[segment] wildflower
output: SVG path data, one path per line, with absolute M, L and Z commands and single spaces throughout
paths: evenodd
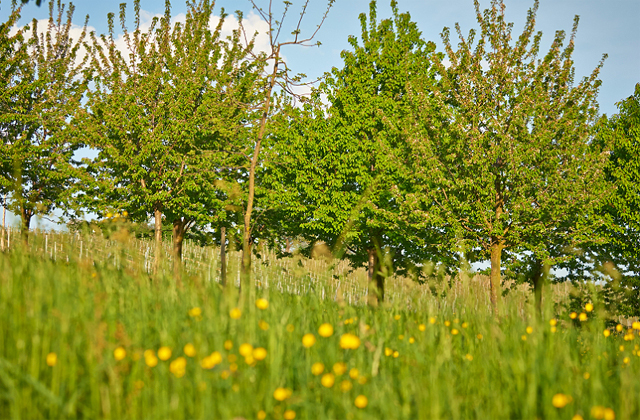
M 636 321 L 632 323 L 632 329 L 636 330 L 640 330 L 640 322 Z
M 393 354 L 393 350 L 389 348 L 385 348 L 385 356 L 391 356 Z
M 188 311 L 188 314 L 189 316 L 194 318 L 199 317 L 201 316 L 202 312 L 200 307 L 194 307 Z
M 232 373 L 228 370 L 225 370 L 221 372 L 221 375 L 220 375 L 223 380 L 228 378 L 231 374 Z
M 629 357 L 625 357 L 623 360 L 623 363 L 626 364 L 630 363 L 630 359 Z
M 533 328 L 531 326 L 527 326 L 526 329 L 526 333 L 528 334 L 532 334 L 533 332 Z
M 261 347 L 258 347 L 253 350 L 253 355 L 252 353 L 253 358 L 259 361 L 263 360 L 266 358 L 267 354 L 267 350 Z
M 467 354 L 465 357 L 468 361 L 472 361 L 473 360 L 473 356 L 471 354 Z
M 327 373 L 323 375 L 321 379 L 321 383 L 324 387 L 329 388 L 330 388 L 334 385 L 335 381 L 335 376 L 331 373 Z
M 435 324 L 436 322 L 436 318 L 434 317 L 430 317 L 429 319 L 429 323 L 431 324 Z
M 572 418 L 572 420 L 584 420 L 584 418 L 579 414 L 575 414 Z
M 451 322 L 447 320 L 444 322 L 444 324 L 447 328 L 448 327 L 451 325 Z
M 625 348 L 623 345 L 620 345 L 619 347 L 619 351 L 622 352 L 624 352 Z
M 609 408 L 605 408 L 604 413 L 604 420 L 615 420 L 615 413 L 613 409 Z
M 591 416 L 594 418 L 599 420 L 604 418 L 605 408 L 606 407 L 600 406 L 593 406 L 591 410 Z
M 572 399 L 570 396 L 560 393 L 553 395 L 552 401 L 552 405 L 557 408 L 562 408 L 564 407 L 572 401 Z
M 420 324 L 418 327 L 419 331 L 423 331 L 422 332 L 426 330 L 426 328 L 425 324 Z
M 241 317 L 242 313 L 240 309 L 238 308 L 234 308 L 230 311 L 229 315 L 231 319 L 238 319 Z
M 365 385 L 367 381 L 367 377 L 362 375 L 358 377 L 358 383 L 362 385 Z
M 415 344 L 415 339 L 414 337 L 410 337 L 409 339 L 409 343 L 413 344 L 414 342 Z
M 291 410 L 286 410 L 283 414 L 283 418 L 286 420 L 291 420 L 295 419 L 296 415 L 295 411 Z
M 314 335 L 310 333 L 306 334 L 302 337 L 302 343 L 305 348 L 309 348 L 313 346 L 316 342 L 316 339 Z
M 311 368 L 311 371 L 313 375 L 317 376 L 323 373 L 325 368 L 324 364 L 319 362 L 317 362 L 313 364 Z
M 253 346 L 251 344 L 245 343 L 241 345 L 240 344 L 239 351 L 240 355 L 246 357 L 252 354 L 253 350 Z
M 580 312 L 579 319 L 581 321 L 586 321 L 587 319 L 588 318 L 586 313 L 582 312 L 581 314 Z
M 119 347 L 114 350 L 114 358 L 118 361 L 119 361 L 123 360 L 126 356 L 126 351 L 123 347 Z
M 249 356 L 245 356 L 245 363 L 248 365 L 253 365 L 255 362 L 255 360 L 252 354 L 247 355 Z
M 296 327 L 292 324 L 288 324 L 286 328 L 286 331 L 290 333 L 294 332 L 295 328 Z
M 184 354 L 189 357 L 193 357 L 196 355 L 196 351 L 195 347 L 192 343 L 188 343 L 184 346 L 183 350 Z
M 583 377 L 586 381 L 587 380 L 590 378 L 590 374 L 587 372 L 586 371 L 583 375 Z
M 158 359 L 155 354 L 153 350 L 147 349 L 143 354 L 145 359 L 145 363 L 150 367 L 155 367 L 158 363 Z
M 527 339 L 527 335 L 522 335 L 521 337 L 522 341 L 526 341 Z
M 343 349 L 351 349 L 355 350 L 356 349 L 360 346 L 361 342 L 361 340 L 355 335 L 350 333 L 346 333 L 341 336 L 339 345 Z
M 260 320 L 258 324 L 259 328 L 265 331 L 267 331 L 269 329 L 269 325 L 266 321 L 262 320 Z
M 260 410 L 257 414 L 257 419 L 260 420 L 264 420 L 266 417 L 266 412 L 264 410 Z
M 183 357 L 178 357 L 170 363 L 169 369 L 171 373 L 172 373 L 178 378 L 180 378 L 184 376 L 186 372 L 186 368 L 187 362 L 185 358 Z
M 128 216 L 128 212 L 127 211 L 123 211 L 122 214 L 123 217 L 127 217 Z
M 287 399 L 291 396 L 292 392 L 293 391 L 287 388 L 282 388 L 280 387 L 275 390 L 273 395 L 275 399 L 279 401 L 283 401 Z
M 266 299 L 262 298 L 260 298 L 256 300 L 255 304 L 258 309 L 265 310 L 268 308 L 269 304 L 269 303 Z
M 340 385 L 340 388 L 342 392 L 346 392 L 350 391 L 353 387 L 353 384 L 348 380 L 343 380 Z
M 477 334 L 477 338 L 478 340 L 482 340 L 483 339 L 483 335 L 481 334 Z
M 572 319 L 574 319 L 578 316 L 576 312 L 570 312 L 572 313 L 568 316 Z
M 611 333 L 612 332 L 608 329 L 606 329 L 603 332 L 603 334 L 605 337 L 609 337 Z
M 338 362 L 333 365 L 333 370 L 335 374 L 339 376 L 344 374 L 346 372 L 347 368 L 345 363 L 341 362 Z
M 401 315 L 398 314 L 394 316 L 395 321 L 396 320 L 400 320 L 401 319 Z
M 231 350 L 233 347 L 233 342 L 230 340 L 226 340 L 224 343 L 224 348 L 227 350 Z
M 334 330 L 331 324 L 327 323 L 323 323 L 319 328 L 318 331 L 319 335 L 326 338 L 327 337 L 331 337 L 329 336 L 333 335 Z
M 232 372 L 236 372 L 238 368 L 238 365 L 235 363 L 231 363 L 229 367 L 229 370 Z
M 632 333 L 629 333 L 624 335 L 624 340 L 627 341 L 631 341 L 635 338 L 634 337 Z
M 585 306 L 585 310 L 588 312 L 589 312 L 593 311 L 594 307 L 595 306 L 591 303 L 587 303 Z
M 549 322 L 549 323 L 552 327 L 557 325 L 557 319 L 553 318 L 555 319 L 551 319 Z
M 169 359 L 171 357 L 172 353 L 171 349 L 165 345 L 158 350 L 158 358 L 163 361 L 165 361 Z
M 404 334 L 403 336 L 402 334 L 398 336 L 399 341 L 400 340 L 403 340 L 404 338 Z
M 398 351 L 394 351 L 393 356 L 394 358 L 398 358 L 399 357 L 399 353 Z
M 359 376 L 359 372 L 357 368 L 352 368 L 351 370 L 350 368 L 349 374 L 350 378 L 354 379 L 354 380 L 358 378 Z
M 108 218 L 114 217 L 112 216 L 114 215 L 110 212 L 108 212 L 106 216 Z
M 554 327 L 551 327 L 550 331 L 553 333 L 557 332 L 557 327 L 553 326 Z
M 46 362 L 48 366 L 52 367 L 56 365 L 57 363 L 57 354 L 53 352 L 50 352 L 46 357 Z
M 455 335 L 459 334 L 459 330 L 458 330 L 454 328 L 454 329 L 451 330 L 451 334 L 454 335 Z
M 360 395 L 355 399 L 354 403 L 357 408 L 365 408 L 368 404 L 368 399 L 364 395 Z
M 616 325 L 616 331 L 621 332 L 624 328 L 621 324 L 617 324 L 619 325 Z
M 468 327 L 468 323 L 467 322 L 463 322 L 461 325 L 463 329 L 464 328 L 466 329 Z

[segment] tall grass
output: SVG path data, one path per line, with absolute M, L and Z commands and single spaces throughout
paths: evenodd
M 585 321 L 572 320 L 562 306 L 567 293 L 559 285 L 546 300 L 542 318 L 536 317 L 529 289 L 516 287 L 506 295 L 499 316 L 489 309 L 485 278 L 461 275 L 450 284 L 438 284 L 435 295 L 430 288 L 399 279 L 391 280 L 390 302 L 374 310 L 362 304 L 366 288 L 364 272 L 347 273 L 345 267 L 322 261 L 300 259 L 276 260 L 268 253 L 254 263 L 256 283 L 239 297 L 233 284 L 224 289 L 218 284 L 214 249 L 187 246 L 186 271 L 180 288 L 167 271 L 153 278 L 145 271 L 144 244 L 126 238 L 101 248 L 96 244 L 104 239 L 83 237 L 96 245 L 80 256 L 78 237 L 61 236 L 55 240 L 64 251 L 45 252 L 39 235 L 32 235 L 29 251 L 17 247 L 0 255 L 0 418 L 100 418 L 111 419 L 204 418 L 312 418 L 325 419 L 408 418 L 524 418 L 571 419 L 576 415 L 592 418 L 640 419 L 640 356 L 637 330 L 622 329 L 605 338 L 602 304 L 596 300 Z M 241 344 L 267 349 L 264 360 L 239 354 Z M 344 363 L 347 371 L 336 370 L 332 387 L 323 387 L 321 378 L 338 363 Z M 340 338 L 350 332 L 361 340 L 356 349 L 341 349 Z M 202 368 L 202 360 L 217 351 L 221 356 L 220 363 Z M 151 367 L 162 346 L 171 349 L 171 356 Z M 322 323 L 333 325 L 333 335 L 324 338 L 317 332 Z M 311 333 L 317 340 L 309 349 L 302 345 L 302 336 Z M 321 375 L 312 374 L 312 364 L 321 362 L 325 368 Z M 359 408 L 354 403 L 359 395 L 367 397 L 367 407 Z M 259 309 L 255 303 L 260 297 L 268 300 L 268 309 Z M 237 268 L 232 254 L 230 272 Z

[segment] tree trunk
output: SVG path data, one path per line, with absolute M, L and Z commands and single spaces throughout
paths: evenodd
M 33 211 L 32 211 L 23 207 L 21 209 L 21 223 L 22 221 L 21 229 L 21 233 L 25 246 L 28 245 L 28 239 L 30 227 L 30 222 L 33 216 Z
M 251 260 L 252 246 L 251 239 L 249 231 L 248 238 L 243 238 L 243 248 L 242 259 L 241 276 L 240 289 L 242 292 L 243 288 L 248 291 L 249 284 L 251 279 Z
M 286 244 L 285 253 L 290 253 L 291 247 L 293 242 L 291 238 L 287 237 L 286 240 Z
M 162 249 L 162 217 L 161 206 L 158 202 L 154 207 L 155 231 L 155 247 L 154 270 L 154 274 L 158 275 L 160 264 L 160 257 Z
M 379 250 L 376 246 L 368 250 L 368 281 L 369 283 L 368 302 L 370 306 L 375 306 L 384 301 L 384 277 L 381 270 Z
M 504 244 L 497 238 L 492 238 L 491 253 L 490 293 L 491 302 L 494 313 L 497 311 L 500 301 L 501 295 L 501 255 Z
M 220 232 L 221 236 L 220 259 L 221 263 L 220 267 L 220 282 L 222 286 L 226 286 L 227 275 L 226 258 L 226 227 L 221 227 Z
M 181 283 L 182 265 L 182 252 L 184 236 L 185 232 L 186 220 L 182 218 L 179 218 L 173 221 L 173 263 L 174 275 L 178 283 Z
M 543 265 L 542 261 L 536 258 L 534 264 L 532 268 L 531 281 L 533 285 L 534 290 L 535 302 L 536 309 L 539 317 L 542 318 L 542 300 L 544 283 L 545 283 L 549 269 L 548 265 Z

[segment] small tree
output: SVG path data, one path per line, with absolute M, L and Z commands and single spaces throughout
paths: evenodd
M 70 5 L 64 19 L 65 4 L 51 0 L 49 4 L 49 20 L 46 30 L 41 34 L 36 20 L 17 35 L 12 67 L 22 69 L 7 81 L 12 85 L 4 92 L 8 100 L 1 118 L 3 136 L 1 169 L 3 181 L 0 188 L 11 193 L 11 209 L 21 216 L 23 232 L 28 232 L 32 217 L 37 214 L 48 214 L 56 208 L 66 208 L 70 198 L 69 193 L 75 174 L 72 158 L 75 152 L 81 145 L 70 133 L 69 120 L 79 112 L 87 85 L 87 79 L 84 74 L 87 57 L 80 59 L 80 52 L 86 32 L 86 22 L 79 39 L 74 41 L 70 35 L 74 7 Z M 30 30 L 31 36 L 26 40 L 22 37 Z
M 557 31 L 547 55 L 538 59 L 541 32 L 534 33 L 538 1 L 529 12 L 523 33 L 512 43 L 512 24 L 505 21 L 503 1 L 493 0 L 490 8 L 481 13 L 478 0 L 474 5 L 480 30 L 478 39 L 473 29 L 466 38 L 457 24 L 456 29 L 460 41 L 457 50 L 452 46 L 447 27 L 442 34 L 448 62 L 434 56 L 441 80 L 440 88 L 435 91 L 422 90 L 414 96 L 419 110 L 417 120 L 422 130 L 417 138 L 416 165 L 432 172 L 434 182 L 423 186 L 424 200 L 431 212 L 439 214 L 452 227 L 446 231 L 452 241 L 457 235 L 466 251 L 477 251 L 480 258 L 489 258 L 491 262 L 491 301 L 495 307 L 500 296 L 501 267 L 503 251 L 531 252 L 547 266 L 554 262 L 548 246 L 562 242 L 578 246 L 586 239 L 585 232 L 593 231 L 604 222 L 600 219 L 591 217 L 607 195 L 603 169 L 607 155 L 591 144 L 591 131 L 598 111 L 596 97 L 600 82 L 597 78 L 602 61 L 590 76 L 574 85 L 573 53 L 578 20 L 576 16 L 568 44 L 564 47 L 565 31 Z

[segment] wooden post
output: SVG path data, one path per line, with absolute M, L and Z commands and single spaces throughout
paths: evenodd
M 221 270 L 220 278 L 220 282 L 224 287 L 226 284 L 226 274 L 227 276 L 226 267 L 226 227 L 221 227 L 221 237 L 220 258 L 221 262 L 220 264 Z

